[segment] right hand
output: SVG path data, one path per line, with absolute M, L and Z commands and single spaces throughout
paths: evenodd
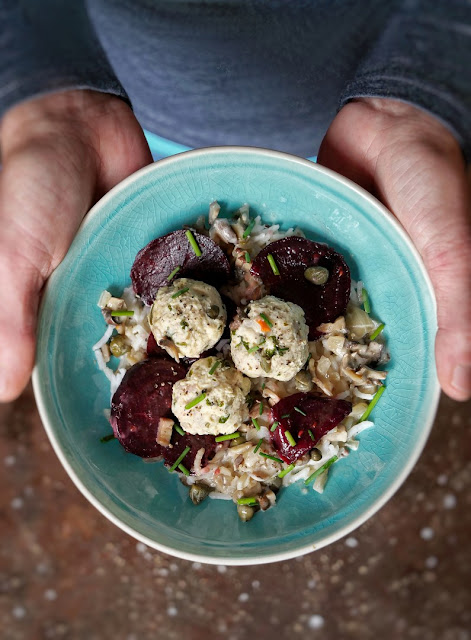
M 0 174 L 0 270 L 3 322 L 0 334 L 0 401 L 11 401 L 19 395 L 29 380 L 34 361 L 37 311 L 42 289 L 47 279 L 64 257 L 85 214 L 98 199 L 121 180 L 152 161 L 151 155 L 142 130 L 128 105 L 116 96 L 85 90 L 75 90 L 51 94 L 19 104 L 8 111 L 0 124 L 0 144 L 3 165 Z

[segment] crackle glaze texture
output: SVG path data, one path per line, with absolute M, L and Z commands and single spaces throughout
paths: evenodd
M 426 439 L 434 415 L 438 393 L 432 347 L 436 330 L 434 299 L 422 266 L 401 229 L 381 206 L 347 181 L 309 162 L 292 157 L 253 149 L 220 148 L 215 150 L 191 152 L 158 163 L 130 177 L 96 205 L 83 224 L 64 262 L 51 278 L 44 297 L 39 326 L 39 342 L 34 382 L 43 422 L 57 452 L 77 485 L 103 512 L 142 541 L 182 557 L 217 563 L 252 563 L 286 558 L 324 546 L 355 528 L 386 501 L 410 471 Z M 103 321 L 96 303 L 103 288 L 118 294 L 130 282 L 129 273 L 136 253 L 149 241 L 195 220 L 215 198 L 228 213 L 246 202 L 268 222 L 279 222 L 284 227 L 300 225 L 311 239 L 329 244 L 344 255 L 355 279 L 362 278 L 369 292 L 374 315 L 386 324 L 385 335 L 392 353 L 386 391 L 374 412 L 375 428 L 362 433 L 360 449 L 333 467 L 324 495 L 294 485 L 280 493 L 277 507 L 257 517 L 248 525 L 239 521 L 234 507 L 222 501 L 207 500 L 197 508 L 187 499 L 187 490 L 161 465 L 144 464 L 140 459 L 125 452 L 116 441 L 103 446 L 99 438 L 110 431 L 102 410 L 109 406 L 109 389 L 105 377 L 97 369 L 91 349 L 103 332 Z

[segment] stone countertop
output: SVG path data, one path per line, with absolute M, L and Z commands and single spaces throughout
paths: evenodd
M 0 405 L 1 533 L 0 566 L 0 619 L 2 640 L 28 640 L 62 638 L 73 640 L 145 640 L 270 639 L 370 639 L 470 640 L 471 636 L 471 403 L 458 404 L 442 396 L 434 429 L 425 450 L 411 475 L 392 500 L 364 525 L 337 543 L 296 560 L 253 567 L 208 566 L 172 558 L 140 544 L 111 524 L 86 501 L 71 482 L 56 457 L 41 426 L 31 387 L 14 404 Z

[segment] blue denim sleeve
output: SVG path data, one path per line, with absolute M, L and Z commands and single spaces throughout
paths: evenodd
M 38 95 L 69 89 L 90 89 L 117 95 L 129 102 L 126 93 L 116 77 L 94 32 L 82 0 L 0 0 L 0 117 L 14 104 Z
M 467 0 L 406 0 L 391 19 L 382 35 L 363 59 L 352 80 L 347 86 L 341 98 L 340 107 L 356 97 L 384 97 L 402 100 L 422 108 L 437 117 L 450 128 L 460 143 L 467 159 L 471 159 L 471 3 Z

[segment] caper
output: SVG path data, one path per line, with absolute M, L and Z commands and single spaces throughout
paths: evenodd
M 324 285 L 327 281 L 329 277 L 329 271 L 325 267 L 319 266 L 313 266 L 315 267 L 310 267 L 305 270 L 304 275 L 307 280 L 316 285 Z
M 215 305 L 211 305 L 211 306 L 207 314 L 209 318 L 214 319 L 218 318 L 219 314 L 220 314 L 220 310 L 219 306 Z
M 237 511 L 240 518 L 243 522 L 247 522 L 248 521 L 252 518 L 254 514 L 254 510 L 251 506 L 247 505 L 237 505 Z
M 311 377 L 308 371 L 301 370 L 296 374 L 295 379 L 295 387 L 297 391 L 306 392 L 311 391 L 313 384 Z
M 190 488 L 189 494 L 193 504 L 198 505 L 208 496 L 209 492 L 209 488 L 205 486 L 198 484 L 193 484 Z
M 126 341 L 125 337 L 121 335 L 115 335 L 111 340 L 109 345 L 111 353 L 116 357 L 121 357 L 129 350 L 129 346 Z
M 316 462 L 322 459 L 322 454 L 319 449 L 315 448 L 311 451 L 311 459 Z

